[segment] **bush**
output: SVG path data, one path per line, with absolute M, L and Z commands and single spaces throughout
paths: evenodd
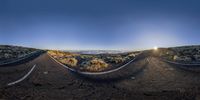
M 173 60 L 175 61 L 180 58 L 176 55 L 174 55 Z
M 105 70 L 108 66 L 108 64 L 101 59 L 95 59 L 91 60 L 85 63 L 84 68 L 89 71 L 100 71 Z
M 4 56 L 6 59 L 12 58 L 12 54 L 8 53 L 5 53 Z
M 129 56 L 127 57 L 133 57 L 137 56 L 133 53 L 131 53 L 127 55 Z
M 174 57 L 174 61 L 180 61 L 189 62 L 193 60 L 189 57 L 185 56 L 180 56 L 180 57 L 176 55 Z
M 106 60 L 107 61 L 110 63 L 115 63 L 116 64 L 121 63 L 125 61 L 122 57 L 107 57 Z
M 59 61 L 64 64 L 74 67 L 77 66 L 78 60 L 74 58 L 63 58 L 65 59 L 60 59 Z

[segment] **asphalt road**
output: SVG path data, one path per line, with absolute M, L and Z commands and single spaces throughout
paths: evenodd
M 70 100 L 134 100 L 196 100 L 200 100 L 200 73 L 196 73 L 180 69 L 176 66 L 163 62 L 156 58 L 149 56 L 139 59 L 134 62 L 130 64 L 126 67 L 116 72 L 110 74 L 99 76 L 85 76 L 81 75 L 71 72 L 51 59 L 47 54 L 43 54 L 35 59 L 26 63 L 16 66 L 12 66 L 0 67 L 0 99 L 11 100 Z M 22 81 L 11 86 L 7 86 L 9 83 L 14 82 L 24 77 L 32 69 L 34 65 L 36 65 L 33 71 Z M 99 78 L 96 80 L 94 79 Z

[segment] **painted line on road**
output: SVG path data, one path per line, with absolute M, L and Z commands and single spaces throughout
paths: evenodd
M 136 57 L 127 63 L 115 69 L 107 71 L 101 72 L 84 72 L 78 71 L 67 66 L 61 63 L 54 58 L 50 55 L 47 53 L 50 58 L 51 58 L 56 62 L 65 68 L 66 68 L 74 72 L 85 75 L 99 75 L 111 73 L 119 70 L 123 68 L 134 61 L 135 61 Z
M 16 81 L 12 82 L 8 84 L 7 85 L 7 86 L 11 86 L 23 81 L 24 80 L 30 75 L 35 68 L 36 67 L 36 63 L 27 74 L 20 79 Z
M 149 58 L 146 59 L 148 63 L 150 63 Z

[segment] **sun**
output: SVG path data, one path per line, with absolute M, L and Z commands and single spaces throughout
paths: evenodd
M 156 46 L 154 46 L 154 50 L 157 50 L 159 48 Z

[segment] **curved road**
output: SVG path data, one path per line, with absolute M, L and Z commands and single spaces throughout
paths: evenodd
M 46 100 L 44 99 L 53 100 L 92 100 L 125 100 L 134 100 L 132 99 L 141 100 L 180 100 L 183 98 L 187 100 L 194 100 L 199 98 L 200 84 L 200 73 L 194 73 L 189 71 L 185 71 L 161 61 L 156 58 L 152 57 L 148 57 L 142 58 L 130 64 L 126 67 L 122 69 L 117 72 L 97 77 L 101 80 L 92 80 L 96 77 L 83 77 L 71 72 L 51 59 L 47 54 L 43 54 L 37 58 L 24 64 L 14 66 L 0 67 L 0 99 L 17 100 Z M 8 83 L 13 82 L 21 78 L 25 75 L 32 69 L 34 65 L 36 65 L 34 69 L 26 79 L 21 82 L 11 86 L 6 86 Z

